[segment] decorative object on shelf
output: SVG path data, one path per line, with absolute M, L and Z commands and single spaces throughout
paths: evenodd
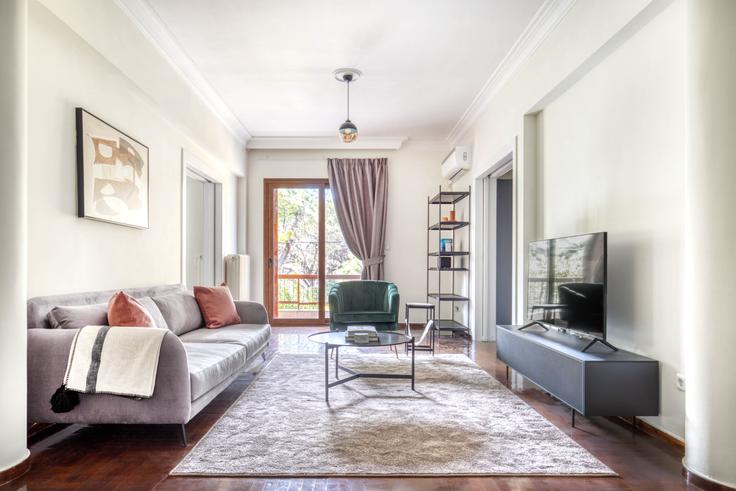
M 76 111 L 77 191 L 77 213 L 80 217 L 140 228 L 149 228 L 149 149 L 141 143 L 78 106 Z
M 459 212 L 455 208 L 456 204 L 466 199 L 468 208 L 458 210 L 466 216 L 470 216 L 470 187 L 465 191 L 443 191 L 440 185 L 438 194 L 427 200 L 427 268 L 426 287 L 427 303 L 436 304 L 436 318 L 433 323 L 438 331 L 459 332 L 469 334 L 469 328 L 455 317 L 463 308 L 467 316 L 468 297 L 456 293 L 462 284 L 466 285 L 463 291 L 469 291 L 469 270 L 462 259 L 470 254 L 468 250 L 462 250 L 462 240 L 455 236 L 457 230 L 470 226 L 469 221 L 457 221 Z M 449 303 L 451 314 L 443 319 L 442 303 Z M 436 223 L 432 224 L 429 219 L 434 210 L 433 206 L 437 207 Z M 441 215 L 445 206 L 450 207 L 448 216 Z M 435 278 L 436 287 L 430 287 L 430 281 Z M 436 239 L 431 235 L 434 231 L 438 234 Z M 436 264 L 429 258 L 437 257 Z M 457 274 L 465 274 L 464 277 L 456 278 Z M 436 271 L 436 276 L 429 273 Z M 449 237 L 442 234 L 453 234 Z M 458 308 L 456 313 L 456 303 Z
M 356 140 L 358 135 L 358 131 L 357 127 L 350 119 L 350 115 L 349 111 L 350 107 L 350 95 L 349 91 L 350 83 L 355 81 L 363 74 L 359 70 L 351 68 L 341 68 L 334 71 L 334 75 L 337 80 L 346 84 L 347 92 L 347 116 L 345 121 L 339 128 L 339 132 L 343 142 L 346 143 L 350 143 Z

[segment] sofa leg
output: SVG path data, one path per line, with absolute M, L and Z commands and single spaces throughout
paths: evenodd
M 181 445 L 185 447 L 187 446 L 187 435 L 186 431 L 185 424 L 180 424 L 179 427 L 179 434 Z
M 265 351 L 261 353 L 262 358 L 264 362 L 265 362 L 267 358 L 266 355 Z

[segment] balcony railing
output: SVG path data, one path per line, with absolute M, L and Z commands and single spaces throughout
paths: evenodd
M 299 312 L 312 313 L 319 311 L 319 274 L 277 274 L 277 296 L 275 304 L 275 317 L 293 316 Z M 325 292 L 329 292 L 330 285 L 339 281 L 360 279 L 360 275 L 350 275 L 329 274 L 325 276 Z M 328 310 L 327 304 L 324 310 Z
M 556 278 L 553 282 L 551 292 L 547 289 L 551 286 L 548 278 L 532 277 L 528 277 L 528 295 L 527 300 L 529 304 L 528 306 L 529 310 L 534 303 L 556 303 L 558 300 L 558 288 L 561 284 L 570 283 L 575 283 L 583 281 L 583 277 Z

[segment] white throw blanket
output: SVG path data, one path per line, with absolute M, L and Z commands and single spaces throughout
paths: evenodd
M 101 393 L 147 398 L 153 396 L 161 344 L 167 329 L 143 327 L 86 326 L 79 330 L 71 347 L 64 382 L 67 390 L 90 394 Z

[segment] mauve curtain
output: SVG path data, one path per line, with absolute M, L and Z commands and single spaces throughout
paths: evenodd
M 328 177 L 339 224 L 349 250 L 363 262 L 362 279 L 382 280 L 384 276 L 384 252 L 387 206 L 387 191 L 388 179 L 386 158 L 376 158 L 372 159 L 328 159 Z

